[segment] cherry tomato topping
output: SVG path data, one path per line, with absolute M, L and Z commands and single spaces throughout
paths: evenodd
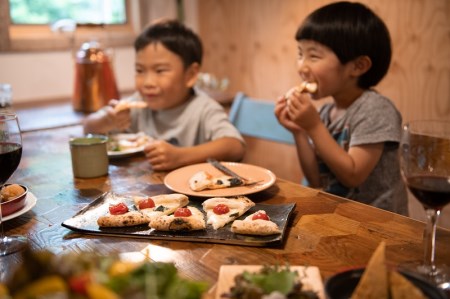
M 111 205 L 109 206 L 109 210 L 112 215 L 119 215 L 124 214 L 128 212 L 128 208 L 124 203 L 120 203 L 116 205 Z
M 179 208 L 174 212 L 174 216 L 177 217 L 188 217 L 192 215 L 192 212 L 187 208 Z
M 218 215 L 220 215 L 228 213 L 230 210 L 228 206 L 224 204 L 219 204 L 217 205 L 213 208 L 213 212 Z
M 91 274 L 89 272 L 85 272 L 69 278 L 69 286 L 72 291 L 78 294 L 86 295 L 87 293 L 87 286 L 92 280 Z
M 156 207 L 155 206 L 155 204 L 152 198 L 151 197 L 147 197 L 149 198 L 140 201 L 139 204 L 139 209 L 143 209 Z
M 262 212 L 257 212 L 257 213 L 253 215 L 252 220 L 258 220 L 256 219 L 266 220 L 270 220 L 269 216 L 266 213 Z

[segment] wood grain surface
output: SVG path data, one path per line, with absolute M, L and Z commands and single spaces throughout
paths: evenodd
M 387 241 L 387 262 L 394 266 L 402 262 L 422 259 L 424 223 L 402 216 L 311 189 L 280 179 L 269 189 L 248 196 L 256 203 L 271 204 L 282 204 L 295 203 L 296 207 L 288 226 L 286 239 L 282 245 L 264 247 L 255 247 L 197 242 L 182 242 L 169 239 L 165 240 L 138 239 L 107 236 L 93 236 L 75 232 L 61 226 L 62 222 L 71 217 L 106 190 L 124 194 L 128 192 L 150 194 L 163 193 L 166 189 L 162 184 L 165 173 L 153 171 L 141 154 L 129 158 L 110 161 L 108 176 L 92 179 L 74 179 L 72 175 L 70 152 L 68 144 L 69 136 L 81 133 L 81 125 L 63 128 L 23 133 L 23 157 L 17 171 L 9 181 L 26 185 L 37 198 L 37 204 L 31 211 L 4 223 L 5 235 L 20 234 L 27 236 L 33 249 L 47 249 L 55 253 L 91 251 L 106 255 L 113 253 L 144 252 L 154 261 L 174 262 L 182 276 L 193 279 L 207 281 L 211 286 L 204 298 L 213 298 L 221 265 L 253 265 L 283 263 L 294 265 L 308 265 L 318 267 L 323 280 L 340 271 L 365 265 L 380 241 Z M 437 238 L 437 262 L 450 264 L 450 230 L 438 229 Z M 20 261 L 20 255 L 15 254 L 0 258 L 0 281 L 5 281 Z

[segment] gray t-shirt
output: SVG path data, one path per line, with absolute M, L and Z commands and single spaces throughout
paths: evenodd
M 324 105 L 320 110 L 320 116 L 331 134 L 341 147 L 347 151 L 353 146 L 377 143 L 384 143 L 384 149 L 379 161 L 370 175 L 361 185 L 355 188 L 347 188 L 337 180 L 335 176 L 323 162 L 319 160 L 319 167 L 323 186 L 325 191 L 344 197 L 404 215 L 408 214 L 406 188 L 401 176 L 398 149 L 401 133 L 402 118 L 399 112 L 390 100 L 374 91 L 370 90 L 363 93 L 347 110 L 343 116 L 330 123 L 330 112 L 333 107 L 334 103 Z
M 244 143 L 242 136 L 229 120 L 227 115 L 222 106 L 216 101 L 203 92 L 196 90 L 193 96 L 186 102 L 181 105 L 171 109 L 155 111 L 148 109 L 131 109 L 131 118 L 132 120 L 131 131 L 135 132 L 142 131 L 156 139 L 165 140 L 175 145 L 184 147 L 197 145 L 224 137 L 232 137 L 237 139 Z M 140 100 L 140 96 L 136 93 L 131 97 L 136 100 Z

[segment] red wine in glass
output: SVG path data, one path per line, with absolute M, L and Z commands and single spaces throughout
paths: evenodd
M 0 166 L 1 164 L 0 173 L 0 186 L 3 186 L 9 178 L 14 172 L 17 168 L 20 162 L 22 154 L 22 145 L 17 143 L 4 142 L 0 142 Z
M 16 115 L 8 113 L 0 113 L 0 190 L 15 171 L 19 165 L 22 155 L 22 141 L 20 129 L 17 117 Z M 1 204 L 0 207 L 0 256 L 2 256 L 17 252 L 23 249 L 27 243 L 27 239 L 22 236 L 5 236 L 3 229 L 3 219 L 1 211 Z M 1 195 L 0 197 L 0 203 L 1 201 Z
M 426 209 L 440 210 L 446 205 L 450 202 L 450 178 L 442 176 L 420 175 L 407 177 L 407 183 L 410 190 L 413 194 L 422 204 Z
M 404 126 L 400 146 L 400 153 L 402 172 L 406 180 L 408 187 L 411 192 L 421 203 L 425 210 L 427 217 L 427 223 L 425 231 L 424 240 L 425 249 L 424 254 L 424 260 L 418 263 L 414 261 L 407 262 L 399 266 L 407 271 L 412 271 L 424 275 L 429 281 L 442 288 L 447 288 L 450 282 L 450 268 L 446 265 L 441 263 L 437 264 L 435 259 L 436 251 L 435 243 L 436 238 L 437 222 L 441 211 L 446 205 L 450 203 L 450 122 L 446 121 L 432 120 L 417 120 L 410 122 Z

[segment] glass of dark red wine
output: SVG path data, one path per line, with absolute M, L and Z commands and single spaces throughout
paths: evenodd
M 22 154 L 22 142 L 21 133 L 18 121 L 17 116 L 13 114 L 4 113 L 0 113 L 0 191 L 17 168 L 20 162 Z M 26 238 L 22 236 L 6 236 L 4 232 L 1 209 L 1 204 L 0 206 L 0 256 L 7 255 L 22 250 L 25 246 L 27 242 Z
M 426 211 L 427 219 L 427 224 L 424 237 L 425 245 L 425 249 L 424 260 L 419 263 L 414 263 L 404 264 L 403 267 L 421 274 L 437 286 L 446 287 L 450 280 L 449 265 L 436 265 L 435 246 L 437 221 L 441 211 L 450 201 L 450 122 L 445 121 L 423 120 L 417 120 L 406 124 L 403 128 L 401 144 L 401 162 L 402 172 L 406 180 L 408 187 L 411 192 L 420 202 Z

